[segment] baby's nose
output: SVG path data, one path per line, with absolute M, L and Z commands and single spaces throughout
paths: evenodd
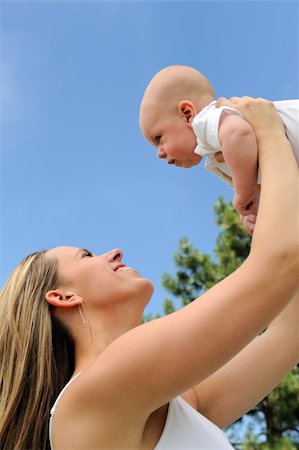
M 166 153 L 162 148 L 158 148 L 158 157 L 162 159 L 163 159 L 167 158 L 167 154 Z

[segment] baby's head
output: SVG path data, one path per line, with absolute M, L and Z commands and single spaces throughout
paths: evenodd
M 209 81 L 198 71 L 192 67 L 176 65 L 167 67 L 158 72 L 152 79 L 146 89 L 140 107 L 140 128 L 145 138 L 157 148 L 157 153 L 159 158 L 166 159 L 168 163 L 187 168 L 197 164 L 201 161 L 201 157 L 193 152 L 196 146 L 196 137 L 191 125 L 194 118 L 199 111 L 213 100 L 215 96 L 214 90 Z

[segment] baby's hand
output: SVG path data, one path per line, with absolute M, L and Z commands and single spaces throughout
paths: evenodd
M 223 155 L 223 153 L 219 151 L 220 152 L 215 153 L 215 158 L 217 162 L 221 163 L 225 162 Z

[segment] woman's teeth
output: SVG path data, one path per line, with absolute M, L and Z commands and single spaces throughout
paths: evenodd
M 122 266 L 118 268 L 117 271 L 125 271 L 132 270 L 131 267 L 127 266 Z

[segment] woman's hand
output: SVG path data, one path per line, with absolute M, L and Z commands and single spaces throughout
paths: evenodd
M 267 100 L 259 98 L 255 99 L 251 97 L 234 97 L 227 99 L 222 97 L 217 102 L 216 106 L 229 106 L 238 110 L 246 121 L 253 127 L 256 137 L 258 141 L 264 137 L 271 135 L 274 133 L 284 133 L 284 126 L 282 120 L 277 112 L 273 103 Z

